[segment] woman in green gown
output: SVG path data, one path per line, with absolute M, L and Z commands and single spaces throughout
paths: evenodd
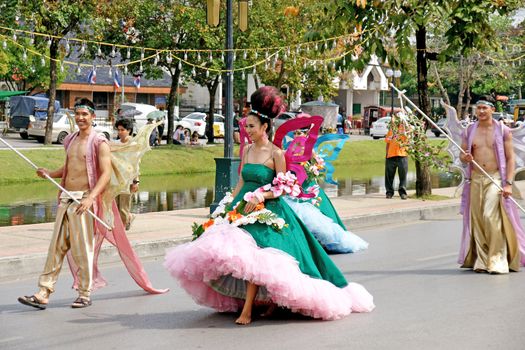
M 167 254 L 165 266 L 197 303 L 209 306 L 221 311 L 242 311 L 235 323 L 246 324 L 251 323 L 253 303 L 261 302 L 288 308 L 312 317 L 326 319 L 337 319 L 354 312 L 368 312 L 374 308 L 373 297 L 358 283 L 348 283 L 342 274 L 325 252 L 317 240 L 280 196 L 275 196 L 273 191 L 258 190 L 273 181 L 277 174 L 286 172 L 286 164 L 283 151 L 271 143 L 267 133 L 271 125 L 271 118 L 279 114 L 283 106 L 275 88 L 262 87 L 251 96 L 252 106 L 258 110 L 252 110 L 247 119 L 247 131 L 253 143 L 245 149 L 242 159 L 240 179 L 233 193 L 233 208 L 239 202 L 246 201 L 242 210 L 238 209 L 241 216 L 259 210 L 262 205 L 287 223 L 279 229 L 272 225 L 259 221 L 238 226 L 232 223 L 216 220 L 197 240 L 174 248 Z

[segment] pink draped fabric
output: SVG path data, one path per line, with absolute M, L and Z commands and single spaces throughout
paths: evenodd
M 152 286 L 140 260 L 134 251 L 126 235 L 124 226 L 121 220 L 115 201 L 113 201 L 112 206 L 114 217 L 114 226 L 112 231 L 109 231 L 99 223 L 95 221 L 95 251 L 93 265 L 93 280 L 92 289 L 95 290 L 106 285 L 106 281 L 102 277 L 97 264 L 99 254 L 104 238 L 117 248 L 119 254 L 130 275 L 140 287 L 149 293 L 154 294 L 166 293 L 169 289 L 157 289 Z M 100 171 L 98 161 L 98 149 L 101 144 L 108 141 L 103 137 L 94 132 L 89 135 L 87 146 L 86 155 L 86 162 L 89 185 L 90 189 L 94 188 L 100 175 Z M 78 269 L 69 252 L 67 258 L 74 280 L 73 288 L 77 288 L 78 282 L 77 273 Z M 103 220 L 103 213 L 100 195 L 93 205 L 93 212 Z M 78 135 L 78 132 L 68 136 L 64 142 L 64 146 L 67 154 L 69 146 Z M 62 180 L 62 186 L 65 186 L 65 179 L 67 175 L 67 157 Z

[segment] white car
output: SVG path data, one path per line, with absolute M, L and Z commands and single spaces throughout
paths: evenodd
M 207 114 L 199 112 L 194 112 L 181 119 L 181 122 L 186 122 L 190 124 L 190 130 L 192 134 L 196 130 L 200 137 L 205 137 L 206 119 Z M 225 120 L 224 116 L 218 114 L 214 114 L 214 137 L 224 137 L 225 133 L 224 124 Z
M 136 134 L 138 130 L 147 124 L 147 119 L 149 114 L 153 112 L 160 112 L 155 106 L 146 104 L 125 102 L 120 105 L 121 113 L 124 118 L 128 118 L 127 115 L 131 115 L 130 119 L 134 120 L 134 127 L 133 134 Z M 117 116 L 117 121 L 121 116 Z M 128 111 L 132 109 L 134 111 Z
M 382 137 L 385 137 L 388 131 L 390 123 L 391 117 L 383 117 L 372 123 L 372 127 L 370 129 L 370 136 L 374 139 L 378 139 Z
M 52 133 L 52 141 L 62 144 L 67 136 L 72 133 L 77 131 L 78 127 L 74 121 L 74 111 L 61 109 L 59 112 L 55 113 L 53 120 Z M 28 136 L 36 138 L 40 142 L 44 142 L 45 136 L 46 119 L 39 119 L 31 122 L 28 129 Z M 112 126 L 107 122 L 94 120 L 94 130 L 97 132 L 102 134 L 109 140 L 112 133 Z M 69 113 L 70 118 L 67 117 Z
M 300 114 L 296 112 L 284 112 L 280 114 L 275 118 L 272 121 L 274 132 L 283 124 L 289 120 L 296 118 L 297 114 Z

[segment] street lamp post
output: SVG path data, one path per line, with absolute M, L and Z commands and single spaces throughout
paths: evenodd
M 225 102 L 225 124 L 224 147 L 224 158 L 215 158 L 216 165 L 215 192 L 214 201 L 210 206 L 210 213 L 217 207 L 219 202 L 224 196 L 238 181 L 238 175 L 237 170 L 240 163 L 240 159 L 233 156 L 233 121 L 234 115 L 233 92 L 233 80 L 234 76 L 233 67 L 233 0 L 226 0 L 226 41 L 225 45 L 226 53 L 226 57 Z M 220 5 L 220 0 L 208 0 L 208 24 L 214 26 L 218 25 L 218 12 Z M 248 25 L 247 18 L 248 4 L 247 0 L 239 0 L 239 24 L 242 31 L 246 30 Z
M 390 68 L 388 68 L 385 73 L 385 74 L 389 80 L 391 80 L 392 85 L 394 85 L 395 85 L 395 80 L 400 78 L 401 76 L 401 71 L 399 70 L 393 70 Z M 394 87 L 392 86 L 391 89 L 391 109 L 390 116 L 393 117 L 394 113 Z

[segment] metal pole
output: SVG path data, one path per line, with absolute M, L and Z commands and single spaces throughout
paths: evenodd
M 392 79 L 391 98 L 391 113 L 390 115 L 392 119 L 394 115 L 394 85 L 393 85 L 395 81 L 394 79 L 394 75 L 392 75 Z
M 226 101 L 225 110 L 225 123 L 224 156 L 226 158 L 233 158 L 233 98 L 233 28 L 233 0 L 227 0 L 226 5 L 226 51 L 226 73 L 225 96 Z
M 0 141 L 13 151 L 28 163 L 35 169 L 40 168 L 24 155 L 14 148 L 2 138 L 0 138 Z M 59 184 L 52 178 L 47 174 L 44 176 L 63 192 L 71 198 L 75 203 L 80 204 L 80 202 L 68 191 Z M 113 229 L 89 209 L 86 211 L 96 220 L 109 230 Z
M 405 96 L 404 92 L 399 90 L 392 84 L 390 84 L 392 88 L 396 90 L 401 97 L 403 98 L 423 116 L 431 125 L 437 129 L 454 145 L 460 150 L 460 152 L 466 155 L 468 153 L 458 144 L 442 129 L 417 106 L 408 98 Z M 493 178 L 476 162 L 472 159 L 472 164 L 478 168 L 483 174 L 485 176 L 501 191 L 503 191 L 503 189 L 499 183 Z M 525 209 L 511 196 L 507 197 L 523 212 L 525 213 Z
M 122 72 L 122 82 L 121 99 L 121 106 L 125 101 L 124 102 L 125 95 L 125 73 L 123 69 Z

